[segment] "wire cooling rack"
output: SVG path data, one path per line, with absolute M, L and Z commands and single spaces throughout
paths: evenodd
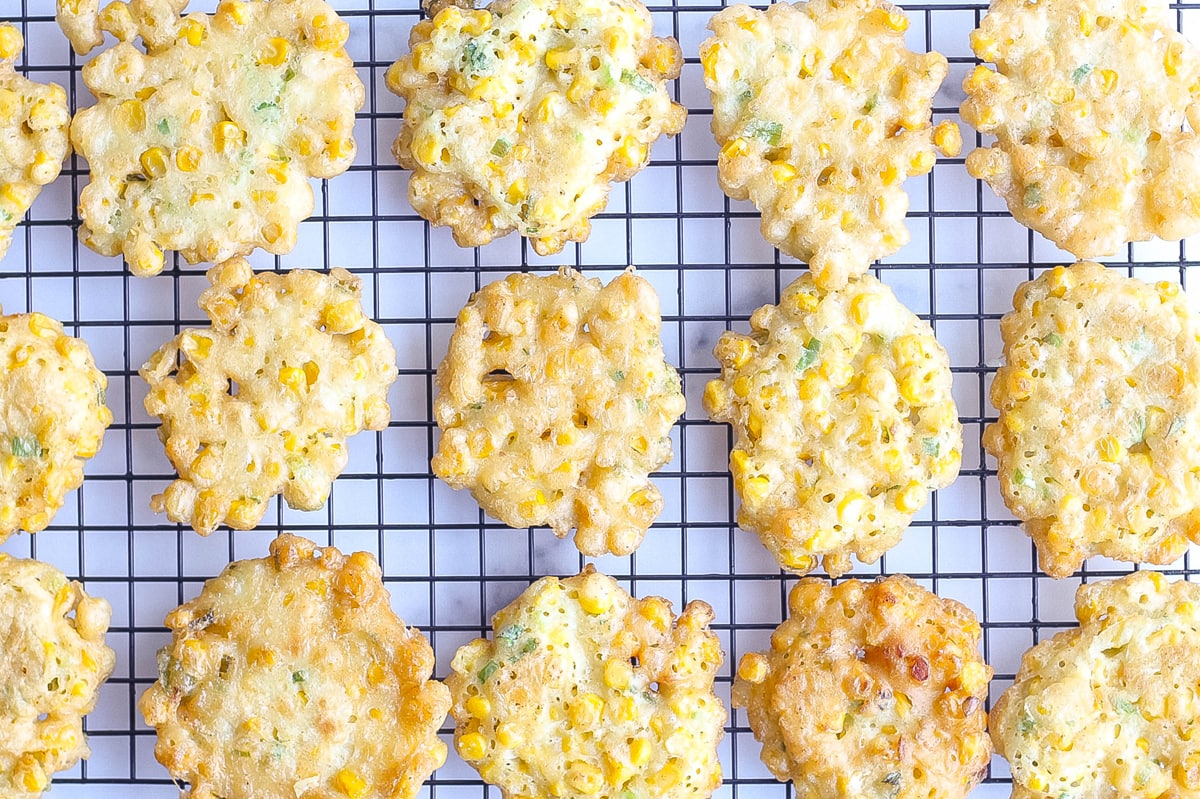
M 87 723 L 93 758 L 54 781 L 54 796 L 172 797 L 177 791 L 153 757 L 154 736 L 136 713 L 136 700 L 155 677 L 155 651 L 167 641 L 163 617 L 233 559 L 262 556 L 276 533 L 291 530 L 346 550 L 365 549 L 379 556 L 396 611 L 431 637 L 441 677 L 458 645 L 487 631 L 489 617 L 540 575 L 575 573 L 583 563 L 573 546 L 544 529 L 512 530 L 482 516 L 469 494 L 452 492 L 429 473 L 428 461 L 438 436 L 431 420 L 432 374 L 443 354 L 455 315 L 473 290 L 516 269 L 549 269 L 566 262 L 605 278 L 634 263 L 661 293 L 667 354 L 684 375 L 688 412 L 674 431 L 675 458 L 657 477 L 667 508 L 636 555 L 597 561 L 638 595 L 661 594 L 678 604 L 697 597 L 713 604 L 726 656 L 717 691 L 727 703 L 732 668 L 743 652 L 764 647 L 783 610 L 790 580 L 781 575 L 755 537 L 735 529 L 733 492 L 726 467 L 730 431 L 706 420 L 699 397 L 716 370 L 711 348 L 726 327 L 745 330 L 752 309 L 771 301 L 803 268 L 763 243 L 752 206 L 727 201 L 717 186 L 709 103 L 696 56 L 709 17 L 721 4 L 691 0 L 653 7 L 658 33 L 678 37 L 688 58 L 675 92 L 692 114 L 681 137 L 657 143 L 650 167 L 615 192 L 587 242 L 543 259 L 514 235 L 477 250 L 459 249 L 444 229 L 430 229 L 406 203 L 406 179 L 388 151 L 399 126 L 401 103 L 384 88 L 384 70 L 406 49 L 408 28 L 420 18 L 415 0 L 334 0 L 352 28 L 348 48 L 369 91 L 356 125 L 359 155 L 350 172 L 327 183 L 314 181 L 318 206 L 288 257 L 253 256 L 257 269 L 346 266 L 364 279 L 365 304 L 396 344 L 401 373 L 390 395 L 394 422 L 383 432 L 357 435 L 349 444 L 350 462 L 323 511 L 302 514 L 277 505 L 257 531 L 199 537 L 150 512 L 148 502 L 173 476 L 142 403 L 146 388 L 135 373 L 146 357 L 184 325 L 204 323 L 195 300 L 205 284 L 203 269 L 179 263 L 154 279 L 131 278 L 118 258 L 101 258 L 77 243 L 75 201 L 87 175 L 76 158 L 40 197 L 0 266 L 0 299 L 9 313 L 31 308 L 57 317 L 88 342 L 109 379 L 113 424 L 81 487 L 45 532 L 12 538 L 2 550 L 50 561 L 111 602 L 117 667 Z M 989 190 L 968 177 L 961 158 L 941 160 L 929 177 L 909 181 L 911 242 L 877 272 L 911 309 L 931 320 L 951 359 L 966 444 L 960 478 L 935 496 L 899 546 L 857 576 L 904 571 L 940 594 L 966 603 L 984 620 L 984 654 L 997 671 L 991 697 L 1007 687 L 1026 647 L 1073 623 L 1072 598 L 1080 577 L 1055 582 L 1038 572 L 1033 548 L 1002 504 L 993 472 L 980 460 L 980 429 L 994 414 L 985 397 L 1000 349 L 998 323 L 1018 283 L 1069 257 L 1014 222 Z M 967 38 L 983 12 L 983 3 L 907 4 L 913 49 L 938 49 L 951 59 L 951 73 L 935 103 L 936 119 L 955 118 L 962 78 L 973 66 Z M 73 105 L 92 103 L 65 39 L 54 24 L 51 0 L 0 0 L 0 17 L 20 23 L 28 45 L 21 70 L 67 86 Z M 726 779 L 718 797 L 787 798 L 790 788 L 775 782 L 758 760 L 758 749 L 741 712 L 733 715 L 720 751 Z M 1184 281 L 1198 264 L 1186 258 L 1196 244 L 1133 244 L 1115 261 L 1142 278 Z M 488 791 L 453 751 L 425 791 L 442 799 L 484 797 Z M 998 758 L 977 796 L 1007 796 L 1007 766 Z M 1200 25 L 1200 3 L 1174 6 L 1181 30 Z M 1120 574 L 1129 567 L 1097 558 L 1086 564 L 1085 576 Z M 1198 575 L 1191 555 L 1166 572 Z

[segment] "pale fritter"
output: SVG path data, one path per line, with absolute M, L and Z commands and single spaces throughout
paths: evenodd
M 365 429 L 382 430 L 391 418 L 386 393 L 397 375 L 394 349 L 380 326 L 362 312 L 360 279 L 337 267 L 327 274 L 307 270 L 253 273 L 248 262 L 238 257 L 209 270 L 210 285 L 198 302 L 213 324 L 207 329 L 186 329 L 158 350 L 139 371 L 149 385 L 144 408 L 163 422 L 158 433 L 179 476 L 150 506 L 206 535 L 222 523 L 236 529 L 252 529 L 261 520 L 271 498 L 280 492 L 290 507 L 312 511 L 324 505 L 334 479 L 348 463 L 347 438 Z
M 348 556 L 287 533 L 272 541 L 269 558 L 232 562 L 219 576 L 207 582 L 199 596 L 171 612 L 165 620 L 174 637 L 158 655 L 159 677 L 139 701 L 141 712 L 157 733 L 156 757 L 176 779 L 191 783 L 182 795 L 191 799 L 346 799 L 411 799 L 431 772 L 443 764 L 447 748 L 436 736 L 451 703 L 446 687 L 433 679 L 434 653 L 422 634 L 396 618 L 375 557 L 361 551 Z
M 708 25 L 715 35 L 701 46 L 701 59 L 714 110 L 712 129 L 721 148 L 717 172 L 723 189 L 733 200 L 751 199 L 761 212 L 763 237 L 782 251 L 808 262 L 819 283 L 839 289 L 849 277 L 866 271 L 872 261 L 898 251 L 910 238 L 904 222 L 909 198 L 900 186 L 908 176 L 928 174 L 936 160 L 935 149 L 957 156 L 962 141 L 954 123 L 931 124 L 932 100 L 948 71 L 947 61 L 940 53 L 915 54 L 906 48 L 903 35 L 909 24 L 902 10 L 881 0 L 812 0 L 806 3 L 773 2 L 764 12 L 740 4 L 716 13 Z
M 560 538 L 576 527 L 575 543 L 586 555 L 627 554 L 637 548 L 664 501 L 648 475 L 671 460 L 670 429 L 686 408 L 678 374 L 664 359 L 658 298 L 651 284 L 627 270 L 606 286 L 566 267 L 551 275 L 513 274 L 478 291 L 459 314 L 446 357 L 437 370 L 434 412 L 442 434 L 432 470 L 454 488 L 468 488 L 485 511 L 513 527 L 548 524 Z
M 1010 761 L 1013 799 L 1096 799 L 1200 796 L 1200 720 L 1195 689 L 1200 677 L 1200 586 L 1187 582 L 1170 582 L 1154 572 L 1137 572 L 1120 579 L 1080 585 L 1074 607 L 1081 627 L 1056 634 L 1025 653 L 1015 681 L 992 709 L 990 722 L 997 753 Z
M 0 259 L 7 252 L 14 228 L 28 210 L 44 185 L 51 183 L 60 173 L 63 162 L 69 153 L 68 131 L 70 120 L 66 93 L 60 85 L 36 83 L 18 74 L 13 67 L 24 45 L 22 34 L 15 26 L 0 23 Z
M 1081 259 L 1112 254 L 1127 242 L 1152 238 L 1179 239 L 1200 230 L 1200 201 L 1194 187 L 1200 182 L 1200 142 L 1195 131 L 1200 120 L 1200 56 L 1175 27 L 1175 13 L 1164 0 L 995 0 L 970 40 L 976 56 L 996 67 L 978 66 L 962 85 L 968 96 L 960 111 L 964 120 L 997 141 L 967 155 L 966 166 L 972 176 L 985 180 L 1006 203 L 1015 218 Z
M 112 610 L 105 599 L 88 597 L 78 582 L 71 582 L 53 566 L 0 553 L 0 640 L 3 644 L 0 672 L 0 794 L 7 799 L 35 799 L 46 790 L 53 774 L 70 768 L 91 754 L 82 728 L 82 718 L 95 707 L 100 686 L 113 670 L 116 655 L 104 642 Z
M 96 454 L 113 416 L 105 404 L 106 377 L 95 365 L 86 342 L 66 334 L 61 323 L 40 313 L 0 315 L 0 542 L 19 529 L 34 533 L 47 527 L 68 493 L 82 484 L 84 461 Z
M 817 578 L 802 579 L 789 594 L 789 617 L 773 632 L 769 653 L 749 653 L 742 658 L 733 687 L 733 706 L 747 709 L 750 727 L 763 746 L 762 760 L 779 781 L 792 780 L 797 799 L 854 797 L 888 799 L 962 799 L 984 775 L 991 753 L 983 707 L 992 673 L 978 652 L 982 629 L 972 612 L 958 602 L 939 598 L 902 574 L 868 583 L 852 579 L 832 587 Z
M 309 177 L 329 178 L 345 171 L 354 159 L 353 116 L 364 100 L 364 89 L 344 48 L 350 27 L 322 0 L 222 0 L 213 16 L 198 12 L 179 19 L 176 1 L 148 0 L 112 3 L 97 14 L 94 3 L 59 0 L 59 18 L 79 49 L 91 49 L 102 27 L 123 39 L 83 66 L 83 79 L 98 103 L 77 113 L 71 128 L 71 143 L 88 162 L 92 181 L 80 192 L 81 240 L 102 255 L 122 254 L 136 275 L 155 275 L 164 267 L 164 250 L 178 250 L 189 262 L 220 261 L 261 248 L 273 253 L 288 253 L 294 246 L 299 222 L 311 215 L 314 201 Z M 145 54 L 129 40 L 141 35 Z
M 675 135 L 683 128 L 687 110 L 671 100 L 665 83 L 679 75 L 683 59 L 675 39 L 653 37 L 651 14 L 639 0 L 496 0 L 485 9 L 472 9 L 473 2 L 435 3 L 431 19 L 415 24 L 410 37 L 410 51 L 387 71 L 388 88 L 406 98 L 405 120 L 392 151 L 401 165 L 413 170 L 408 196 L 415 210 L 436 225 L 450 225 L 459 246 L 480 246 L 515 229 L 528 238 L 539 255 L 558 253 L 567 241 L 585 241 L 590 231 L 590 218 L 605 207 L 612 183 L 628 180 L 648 163 L 650 146 L 662 135 Z
M 1063 578 L 1077 569 L 1085 558 L 1097 554 L 1134 562 L 1169 563 L 1182 555 L 1190 540 L 1200 541 L 1200 328 L 1178 285 L 1164 282 L 1151 285 L 1095 263 L 1083 262 L 1050 270 L 1017 289 L 1013 311 L 1001 320 L 1005 360 L 993 383 L 990 395 L 1000 417 L 985 430 L 982 444 L 998 461 L 998 475 L 1005 502 L 1037 544 L 1041 567 L 1050 575 Z
M 835 577 L 849 570 L 851 554 L 870 564 L 896 543 L 931 491 L 955 480 L 961 460 L 962 432 L 953 398 L 949 359 L 928 325 L 901 304 L 889 288 L 870 275 L 855 277 L 841 290 L 821 290 L 806 273 L 784 289 L 778 306 L 765 305 L 752 314 L 750 335 L 726 332 L 715 347 L 722 375 L 707 385 L 703 402 L 712 420 L 733 424 L 735 440 L 729 463 L 741 504 L 737 524 L 759 536 L 784 569 L 804 574 L 823 556 L 826 572 Z
M 658 799 L 707 799 L 722 780 L 716 750 L 727 714 L 713 691 L 713 681 L 722 659 L 718 638 L 707 628 L 714 616 L 710 606 L 692 600 L 677 618 L 666 600 L 656 596 L 636 601 L 612 579 L 587 566 L 580 575 L 565 580 L 549 577 L 539 580 L 493 618 L 494 640 L 475 640 L 457 651 L 447 683 L 452 693 L 457 751 L 508 799 L 535 797 L 626 799 L 631 796 Z

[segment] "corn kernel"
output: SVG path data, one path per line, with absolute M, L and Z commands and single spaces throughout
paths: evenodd
M 797 170 L 792 165 L 782 161 L 776 161 L 772 167 L 772 178 L 777 184 L 782 185 L 791 181 L 797 177 Z
M 281 66 L 288 58 L 291 47 L 286 39 L 277 36 L 269 38 L 262 49 L 258 54 L 257 60 L 260 65 L 275 66 Z
M 319 14 L 311 20 L 311 30 L 308 34 L 309 38 L 318 49 L 328 52 L 336 50 L 344 45 L 349 35 L 349 24 L 343 20 L 330 18 L 323 14 Z
M 603 775 L 599 768 L 587 763 L 575 762 L 567 769 L 566 782 L 577 791 L 586 795 L 592 795 L 598 793 L 603 786 Z
M 595 694 L 587 693 L 574 700 L 568 708 L 568 714 L 571 721 L 580 729 L 589 729 L 600 721 L 604 707 L 603 699 Z
M 462 27 L 462 31 L 468 35 L 473 36 L 480 36 L 492 26 L 492 15 L 487 9 L 479 9 L 464 14 L 465 21 Z
M 223 0 L 219 4 L 216 12 L 217 18 L 225 22 L 240 26 L 246 24 L 249 19 L 249 10 L 246 3 L 239 0 Z
M 166 172 L 167 168 L 166 161 L 167 151 L 162 147 L 153 147 L 144 151 L 141 155 L 139 159 L 143 174 L 148 178 L 152 179 L 162 177 Z
M 506 194 L 506 198 L 507 202 L 514 205 L 520 203 L 527 196 L 528 186 L 528 181 L 524 178 L 519 178 L 512 182 L 508 188 Z
M 487 745 L 483 736 L 479 733 L 475 732 L 464 734 L 457 742 L 457 748 L 460 755 L 466 760 L 473 761 L 482 759 L 487 751 Z
M 609 54 L 615 54 L 620 50 L 629 45 L 630 41 L 629 35 L 625 29 L 621 27 L 614 26 L 605 30 L 602 39 Z
M 340 791 L 351 799 L 360 799 L 366 795 L 368 786 L 364 778 L 355 771 L 348 768 L 343 768 L 337 774 L 335 778 L 335 784 Z
M 191 46 L 198 46 L 202 44 L 207 35 L 207 31 L 204 25 L 196 19 L 190 18 L 186 18 L 180 24 L 179 29 L 179 33 L 184 40 Z
M 1104 462 L 1114 463 L 1120 460 L 1124 454 L 1125 450 L 1121 442 L 1114 436 L 1110 435 L 1101 438 L 1097 443 L 1097 447 L 1101 458 Z
M 951 157 L 957 156 L 961 149 L 962 143 L 961 134 L 956 124 L 950 121 L 943 121 L 936 126 L 933 133 L 933 143 L 944 154 Z
M 905 513 L 914 513 L 918 510 L 925 504 L 927 491 L 923 485 L 913 481 L 897 493 L 895 503 L 898 510 Z
M 630 744 L 630 760 L 633 765 L 637 767 L 642 767 L 648 763 L 652 754 L 652 746 L 650 741 L 642 737 L 634 739 Z
M 21 32 L 16 27 L 6 24 L 0 26 L 0 60 L 6 61 L 15 59 L 20 53 L 24 44 Z
M 766 660 L 760 653 L 750 652 L 743 656 L 738 666 L 738 678 L 753 684 L 761 683 L 766 677 L 768 672 L 768 664 Z
M 597 616 L 610 610 L 612 598 L 608 591 L 604 590 L 604 584 L 599 580 L 586 580 L 580 590 L 578 599 L 581 607 L 586 613 Z
M 213 142 L 216 149 L 221 152 L 228 154 L 233 150 L 242 147 L 244 133 L 236 123 L 227 120 L 215 124 L 213 130 Z
M 1164 55 L 1163 64 L 1166 75 L 1171 76 L 1175 76 L 1178 72 L 1183 60 L 1183 44 L 1177 41 L 1173 41 L 1168 46 Z
M 632 666 L 628 661 L 611 657 L 604 665 L 603 678 L 606 686 L 614 690 L 621 691 L 628 689 L 632 680 Z
M 198 167 L 201 157 L 201 153 L 198 148 L 190 146 L 185 146 L 176 151 L 175 158 L 176 165 L 182 172 L 194 172 Z
M 559 70 L 570 65 L 572 48 L 561 48 L 551 49 L 546 52 L 545 60 L 547 67 L 553 70 Z

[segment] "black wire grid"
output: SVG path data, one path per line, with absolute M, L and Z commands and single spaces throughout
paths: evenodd
M 141 404 L 146 390 L 136 370 L 157 347 L 184 326 L 206 324 L 194 302 L 206 283 L 202 269 L 175 260 L 160 277 L 134 278 L 117 258 L 101 258 L 77 243 L 76 199 L 88 176 L 76 157 L 38 200 L 0 267 L 0 298 L 6 311 L 36 310 L 55 316 L 88 342 L 110 381 L 107 397 L 115 420 L 85 480 L 46 532 L 14 537 L 2 549 L 51 561 L 115 607 L 109 640 L 119 664 L 87 723 L 93 758 L 54 781 L 57 796 L 175 796 L 176 789 L 153 757 L 154 736 L 136 710 L 137 699 L 156 676 L 155 652 L 168 640 L 162 617 L 233 559 L 263 556 L 270 538 L 287 529 L 346 550 L 366 549 L 379 556 L 396 611 L 430 636 L 442 678 L 457 646 L 488 631 L 490 616 L 541 575 L 572 575 L 584 562 L 569 541 L 558 541 L 547 529 L 513 530 L 483 516 L 468 494 L 452 492 L 427 470 L 437 437 L 431 418 L 433 372 L 443 355 L 455 315 L 473 290 L 516 269 L 549 269 L 566 262 L 605 279 L 634 263 L 661 293 L 666 351 L 684 377 L 689 410 L 673 432 L 675 458 L 657 477 L 667 508 L 636 555 L 597 561 L 637 595 L 662 594 L 677 604 L 697 597 L 713 604 L 726 657 L 717 690 L 727 704 L 732 671 L 743 652 L 763 648 L 784 611 L 791 580 L 780 573 L 755 537 L 734 527 L 734 497 L 726 465 L 731 432 L 706 420 L 699 396 L 717 368 L 711 349 L 725 328 L 745 330 L 751 310 L 770 301 L 804 268 L 763 243 L 753 207 L 725 199 L 717 186 L 709 102 L 697 56 L 708 19 L 723 2 L 652 5 L 658 33 L 676 36 L 688 58 L 674 93 L 692 115 L 682 135 L 656 144 L 652 164 L 628 184 L 618 186 L 587 243 L 543 259 L 514 235 L 475 251 L 456 248 L 445 229 L 430 229 L 406 203 L 406 179 L 389 152 L 400 123 L 401 102 L 386 90 L 383 71 L 407 48 L 407 30 L 421 17 L 415 0 L 345 0 L 333 3 L 352 26 L 348 47 L 368 92 L 355 129 L 360 154 L 348 173 L 329 182 L 314 181 L 318 205 L 290 256 L 253 255 L 256 269 L 346 266 L 364 279 L 365 305 L 395 343 L 401 372 L 390 396 L 394 420 L 384 432 L 359 434 L 349 443 L 350 461 L 323 511 L 300 514 L 278 504 L 256 531 L 200 537 L 150 512 L 148 502 L 174 475 Z M 932 322 L 951 359 L 966 444 L 960 478 L 933 497 L 898 547 L 856 576 L 903 572 L 974 609 L 984 623 L 984 655 L 996 670 L 992 699 L 1008 685 L 1026 647 L 1073 624 L 1072 596 L 1081 579 L 1125 573 L 1127 565 L 1093 558 L 1080 577 L 1055 582 L 1038 572 L 1034 549 L 1002 505 L 993 471 L 981 461 L 980 432 L 995 414 L 985 398 L 1000 350 L 998 323 L 1018 283 L 1069 257 L 1014 222 L 992 191 L 970 178 L 960 158 L 941 160 L 929 176 L 909 182 L 911 243 L 877 271 L 908 306 Z M 908 4 L 910 47 L 943 51 L 951 61 L 951 73 L 935 103 L 935 121 L 956 117 L 962 79 L 974 66 L 967 39 L 985 9 L 984 2 Z M 0 0 L 0 17 L 20 24 L 28 44 L 20 71 L 66 85 L 74 108 L 92 103 L 48 0 Z M 741 712 L 732 715 L 720 751 L 726 779 L 717 796 L 787 797 L 791 789 L 774 781 L 758 760 L 758 749 Z M 1141 278 L 1187 281 L 1189 242 L 1130 245 L 1115 261 Z M 483 796 L 488 790 L 451 749 L 449 760 L 424 790 L 443 799 Z M 998 758 L 978 795 L 1007 795 L 1007 767 Z M 1181 31 L 1200 22 L 1200 1 L 1173 5 Z M 1199 573 L 1191 554 L 1165 571 L 1190 577 Z M 964 126 L 967 147 L 979 140 Z

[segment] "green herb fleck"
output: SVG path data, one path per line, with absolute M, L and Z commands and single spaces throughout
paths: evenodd
M 498 157 L 503 157 L 508 154 L 511 148 L 511 144 L 506 140 L 501 138 L 496 140 L 491 149 L 491 154 Z
M 1170 437 L 1183 430 L 1185 423 L 1184 417 L 1181 415 L 1177 415 L 1172 420 L 1167 430 L 1166 437 Z
M 1035 483 L 1031 476 L 1027 475 L 1020 468 L 1013 471 L 1013 482 L 1018 485 L 1032 488 L 1035 487 Z
M 925 455 L 930 457 L 937 458 L 940 454 L 940 442 L 937 438 L 927 437 L 922 439 L 922 448 Z
M 622 382 L 625 378 L 625 373 L 621 370 L 615 370 L 610 373 L 611 378 L 616 382 Z
M 158 131 L 163 135 L 170 135 L 170 124 L 168 119 L 164 118 L 158 121 L 156 126 Z
M 478 673 L 477 676 L 480 683 L 486 683 L 489 678 L 498 670 L 499 664 L 493 660 L 489 660 Z
M 264 101 L 255 106 L 254 110 L 258 112 L 270 110 L 276 111 L 280 110 L 278 104 L 272 101 Z
M 1077 85 L 1081 84 L 1092 71 L 1094 66 L 1091 64 L 1084 64 L 1076 68 L 1072 73 L 1072 80 Z
M 803 353 L 797 362 L 795 367 L 796 371 L 801 372 L 810 367 L 816 361 L 821 344 L 820 340 L 813 338 L 805 344 Z
M 1043 343 L 1056 347 L 1061 347 L 1062 343 L 1062 338 L 1057 333 L 1052 332 L 1040 338 Z
M 307 672 L 303 669 L 292 672 L 292 681 L 295 683 L 304 683 L 307 679 Z
M 12 221 L 13 215 L 9 212 L 5 210 L 0 209 L 0 219 L 6 222 Z
M 737 99 L 740 104 L 745 104 L 750 102 L 754 96 L 753 90 L 749 88 L 746 88 L 737 95 Z
M 483 402 L 479 402 L 470 404 L 469 409 L 477 411 L 482 410 L 483 406 Z
M 96 393 L 97 403 L 102 406 L 106 404 L 106 389 L 103 387 L 98 387 Z
M 1129 714 L 1137 713 L 1137 709 L 1135 705 L 1127 699 L 1123 697 L 1119 697 L 1112 700 L 1113 707 L 1119 712 Z
M 511 646 L 525 634 L 526 630 L 524 627 L 518 624 L 513 624 L 501 629 L 497 635 L 498 639 Z
M 869 114 L 877 107 L 879 98 L 877 94 L 870 97 L 864 106 L 863 111 L 864 114 Z
M 649 407 L 647 402 L 641 397 L 637 397 L 635 400 L 636 406 L 640 412 L 644 413 L 648 411 Z
M 783 127 L 779 122 L 755 119 L 751 119 L 746 125 L 745 130 L 746 135 L 757 139 L 772 147 L 778 146 L 781 139 Z
M 621 793 L 621 799 L 636 799 L 636 794 L 631 790 L 626 790 Z
M 1035 207 L 1041 205 L 1043 201 L 1043 197 L 1040 185 L 1035 183 L 1026 187 L 1024 194 L 1024 198 L 1023 202 L 1025 207 Z
M 490 55 L 485 48 L 480 46 L 475 39 L 467 41 L 465 48 L 466 67 L 472 72 L 478 73 L 487 69 L 490 63 L 491 59 Z
M 43 455 L 43 450 L 39 440 L 36 436 L 31 435 L 29 436 L 14 436 L 11 441 L 11 450 L 13 455 L 20 458 L 39 458 Z
M 295 69 L 289 66 L 286 70 L 283 76 L 283 80 L 285 83 L 290 81 L 295 78 L 296 74 Z
M 621 82 L 632 87 L 642 94 L 647 95 L 654 93 L 654 85 L 638 72 L 631 70 L 623 70 L 621 76 Z
M 1034 718 L 1026 714 L 1022 716 L 1019 722 L 1018 728 L 1021 735 L 1030 735 L 1035 730 L 1037 723 Z
M 47 691 L 54 692 L 58 691 L 60 683 L 58 677 L 54 677 L 47 685 Z
M 1127 345 L 1127 351 L 1129 359 L 1133 362 L 1133 365 L 1138 365 L 1151 355 L 1154 349 L 1154 345 L 1148 335 L 1143 331 Z
M 525 641 L 520 650 L 520 655 L 525 655 L 534 651 L 538 645 L 538 640 L 534 638 L 530 638 Z
M 606 62 L 602 66 L 599 73 L 598 81 L 601 86 L 605 88 L 611 88 L 615 83 L 611 71 L 610 65 Z

